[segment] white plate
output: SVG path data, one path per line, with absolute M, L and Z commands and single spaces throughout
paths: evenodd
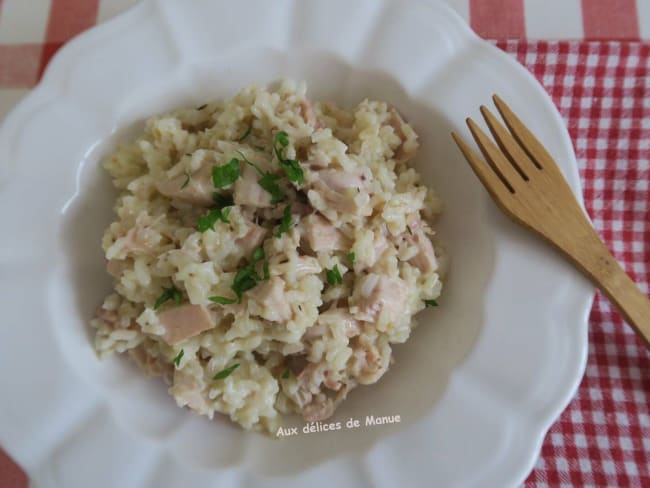
M 580 194 L 576 164 L 566 130 L 551 101 L 532 76 L 502 52 L 475 37 L 449 7 L 429 1 L 321 0 L 272 1 L 150 0 L 73 41 L 56 56 L 39 87 L 7 118 L 0 132 L 0 218 L 4 228 L 0 248 L 3 326 L 0 330 L 1 381 L 0 442 L 24 466 L 37 486 L 85 487 L 120 486 L 306 486 L 509 486 L 521 482 L 534 464 L 546 430 L 569 401 L 583 372 L 587 348 L 587 318 L 592 289 L 546 247 L 508 222 L 496 210 L 454 146 L 448 132 L 463 129 L 464 116 L 479 117 L 478 109 L 495 91 L 505 98 L 556 157 L 576 194 Z M 396 348 L 396 364 L 379 384 L 354 391 L 334 420 L 400 414 L 400 424 L 301 435 L 278 441 L 239 430 L 221 418 L 212 422 L 177 408 L 158 381 L 145 379 L 121 357 L 99 363 L 92 350 L 88 320 L 110 286 L 100 248 L 101 231 L 110 220 L 114 194 L 97 161 L 118 139 L 132 135 L 147 115 L 232 94 L 249 82 L 267 83 L 286 76 L 309 81 L 312 98 L 354 103 L 367 96 L 392 101 L 415 126 L 424 144 L 416 164 L 447 204 L 440 230 L 452 257 L 450 276 L 439 308 L 425 312 L 409 343 Z

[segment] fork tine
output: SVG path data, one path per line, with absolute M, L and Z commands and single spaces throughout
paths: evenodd
M 452 131 L 452 136 L 460 150 L 478 178 L 494 199 L 498 199 L 506 193 L 510 193 L 512 190 L 504 185 L 503 181 L 498 176 L 465 142 L 458 134 Z
M 513 194 L 515 192 L 515 186 L 522 179 L 518 173 L 498 147 L 480 128 L 471 118 L 467 118 L 466 122 L 476 142 L 487 161 L 495 172 Z
M 524 180 L 529 181 L 526 171 L 532 169 L 534 170 L 535 164 L 517 142 L 506 128 L 487 107 L 481 105 L 480 110 L 494 138 L 504 154 L 507 156 L 510 162 Z
M 501 116 L 505 122 L 511 133 L 533 162 L 539 169 L 545 168 L 550 169 L 558 166 L 548 152 L 541 143 L 530 131 L 503 100 L 499 96 L 495 94 L 493 100 Z

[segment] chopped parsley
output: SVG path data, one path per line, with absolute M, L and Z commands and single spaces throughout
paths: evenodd
M 212 209 L 205 215 L 201 217 L 197 220 L 197 227 L 200 232 L 205 232 L 208 230 L 214 230 L 214 226 L 219 220 L 225 223 L 230 223 L 229 218 L 230 208 L 225 208 L 232 206 L 234 203 L 231 195 L 222 195 L 217 192 L 213 192 L 213 199 L 216 203 L 216 207 Z
M 354 264 L 356 259 L 356 256 L 354 252 L 349 252 L 347 256 L 351 264 Z
M 281 177 L 282 176 L 272 173 L 263 171 L 259 166 L 249 160 L 241 151 L 237 151 L 244 161 L 252 167 L 259 173 L 261 177 L 258 181 L 258 184 L 272 196 L 271 203 L 275 204 L 283 200 L 286 196 L 284 192 L 278 183 Z
M 191 179 L 191 174 L 188 172 L 185 173 L 186 178 L 180 188 L 181 190 L 187 187 Z
M 326 273 L 326 277 L 329 284 L 332 285 L 342 284 L 342 277 L 338 268 L 338 265 L 335 265 L 331 270 L 327 270 Z
M 268 265 L 268 261 L 263 262 L 263 276 L 261 277 L 257 272 L 255 268 L 257 263 L 265 259 L 265 254 L 262 247 L 258 247 L 254 252 L 249 262 L 237 272 L 233 281 L 231 288 L 235 293 L 237 297 L 237 302 L 241 302 L 242 297 L 245 292 L 255 287 L 258 281 L 268 279 L 269 272 Z
M 438 305 L 437 301 L 433 299 L 428 299 L 430 300 L 424 300 L 425 306 L 426 307 L 437 307 Z
M 290 181 L 300 184 L 303 182 L 304 177 L 304 173 L 298 161 L 292 159 L 288 159 L 283 156 L 283 151 L 289 144 L 288 134 L 284 131 L 280 131 L 275 136 L 273 145 L 273 149 L 280 165 L 286 175 Z
M 243 136 L 238 139 L 239 144 L 240 143 L 244 141 L 251 133 L 253 128 L 252 123 L 251 123 L 246 131 L 243 135 Z
M 207 104 L 204 104 L 198 107 L 197 108 L 196 110 L 200 111 L 206 108 L 207 106 Z
M 218 207 L 212 209 L 205 215 L 198 218 L 197 222 L 197 226 L 198 230 L 202 233 L 208 230 L 214 230 L 214 226 L 216 222 L 220 220 L 225 223 L 230 223 L 229 218 L 230 208 L 223 209 Z
M 156 301 L 154 305 L 154 310 L 156 310 L 165 303 L 170 300 L 174 300 L 176 304 L 180 305 L 182 301 L 182 295 L 181 291 L 174 286 L 170 288 L 165 288 L 162 293 Z
M 264 152 L 266 150 L 265 147 L 261 146 L 254 146 L 255 149 L 261 152 Z
M 214 375 L 213 380 L 221 380 L 226 378 L 227 377 L 234 371 L 239 367 L 239 363 L 235 363 L 235 364 Z
M 184 351 L 182 348 L 179 353 L 177 355 L 173 360 L 173 364 L 174 363 L 176 367 L 179 367 L 181 360 L 184 355 Z
M 290 374 L 290 370 L 287 368 L 282 375 L 282 378 L 286 379 L 289 378 Z
M 240 175 L 240 162 L 237 158 L 232 158 L 229 163 L 222 166 L 214 166 L 212 169 L 212 174 L 213 184 L 215 188 L 222 188 L 230 185 L 238 179 Z
M 282 221 L 280 225 L 279 230 L 276 232 L 275 237 L 279 237 L 290 229 L 291 223 L 291 209 L 290 205 L 287 205 L 284 210 L 283 215 Z
M 219 296 L 212 296 L 214 297 L 209 297 L 209 300 L 213 302 L 225 305 L 230 304 L 236 303 L 238 299 L 234 298 L 230 298 Z

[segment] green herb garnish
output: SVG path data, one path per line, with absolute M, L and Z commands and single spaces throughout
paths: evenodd
M 234 298 L 230 298 L 219 296 L 212 296 L 214 297 L 209 297 L 209 300 L 213 302 L 225 305 L 230 304 L 236 303 L 238 299 Z
M 259 173 L 261 177 L 258 181 L 258 184 L 272 196 L 271 203 L 275 204 L 283 200 L 286 196 L 282 189 L 279 185 L 280 175 L 275 174 L 263 171 L 259 166 L 249 160 L 241 151 L 237 151 L 246 163 L 255 169 Z
M 282 375 L 282 378 L 286 379 L 289 378 L 290 374 L 290 370 L 287 368 Z
M 185 188 L 189 183 L 191 178 L 191 174 L 188 172 L 185 173 L 186 178 L 184 182 L 181 186 L 180 188 L 181 190 Z
M 347 256 L 351 264 L 354 264 L 356 259 L 356 256 L 354 252 L 349 252 Z
M 174 359 L 173 358 L 173 362 L 177 368 L 178 367 L 179 367 L 181 360 L 184 354 L 184 350 L 182 348 L 180 351 Z
M 428 299 L 430 300 L 424 300 L 425 306 L 426 307 L 437 307 L 438 305 L 437 301 L 433 299 Z
M 206 108 L 207 106 L 207 104 L 204 104 L 198 107 L 197 108 L 196 110 L 200 111 Z
M 298 161 L 292 159 L 288 159 L 283 156 L 282 152 L 289 144 L 288 134 L 284 131 L 279 131 L 275 137 L 273 147 L 275 154 L 281 167 L 290 181 L 300 184 L 303 182 L 304 177 L 304 173 Z
M 229 218 L 230 208 L 226 208 L 234 204 L 233 199 L 231 195 L 223 195 L 217 192 L 213 192 L 213 199 L 216 203 L 216 207 L 212 209 L 205 215 L 201 217 L 197 220 L 197 226 L 199 231 L 203 233 L 208 230 L 214 230 L 215 223 L 220 220 L 225 223 L 230 223 Z
M 215 208 L 210 210 L 207 214 L 198 218 L 197 222 L 197 226 L 198 230 L 202 233 L 208 230 L 214 230 L 214 226 L 217 221 L 220 220 L 225 223 L 230 223 L 229 218 L 230 208 Z
M 228 368 L 214 375 L 213 380 L 219 380 L 224 379 L 230 375 L 233 371 L 239 367 L 239 363 L 236 363 Z
M 160 296 L 156 301 L 154 305 L 154 310 L 157 310 L 161 306 L 168 301 L 173 299 L 177 303 L 175 304 L 180 304 L 182 301 L 182 295 L 181 291 L 174 286 L 170 288 L 165 288 Z
M 282 221 L 280 225 L 279 230 L 276 232 L 275 237 L 279 237 L 290 229 L 291 223 L 291 209 L 290 205 L 287 205 L 284 210 L 283 215 Z
M 265 262 L 263 271 L 264 275 L 264 278 L 259 276 L 255 269 L 256 264 L 265 258 L 263 247 L 258 247 L 254 252 L 249 262 L 241 269 L 237 272 L 233 281 L 231 288 L 237 296 L 237 301 L 240 302 L 242 297 L 245 292 L 255 287 L 260 280 L 267 279 L 268 271 L 268 262 Z
M 244 141 L 251 133 L 253 128 L 252 123 L 251 123 L 246 131 L 241 138 L 238 139 L 239 144 L 240 143 Z
M 212 174 L 213 184 L 215 188 L 222 188 L 230 185 L 238 179 L 240 175 L 240 161 L 233 157 L 230 162 L 222 166 L 214 166 L 212 169 Z
M 265 147 L 261 146 L 254 146 L 255 149 L 261 152 L 264 152 L 266 150 Z
M 270 276 L 269 267 L 269 263 L 268 261 L 264 261 L 263 266 L 263 280 L 268 280 Z
M 326 277 L 329 284 L 332 285 L 342 284 L 342 277 L 338 268 L 338 265 L 335 265 L 331 270 L 327 270 L 326 273 Z

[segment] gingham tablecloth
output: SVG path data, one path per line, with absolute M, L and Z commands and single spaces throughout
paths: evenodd
M 650 44 L 641 40 L 650 38 L 650 0 L 447 0 L 476 30 L 527 67 L 547 89 L 566 121 L 576 149 L 587 209 L 598 231 L 620 262 L 648 295 L 650 273 Z M 525 486 L 597 486 L 650 487 L 650 354 L 604 298 L 597 295 L 590 318 L 589 355 L 586 374 L 574 399 L 548 433 L 539 459 Z M 54 52 L 72 36 L 126 9 L 138 0 L 0 0 L 0 118 L 34 86 Z M 23 471 L 0 448 L 0 488 L 24 488 L 29 483 Z M 570 41 L 551 41 L 547 39 L 574 39 Z

